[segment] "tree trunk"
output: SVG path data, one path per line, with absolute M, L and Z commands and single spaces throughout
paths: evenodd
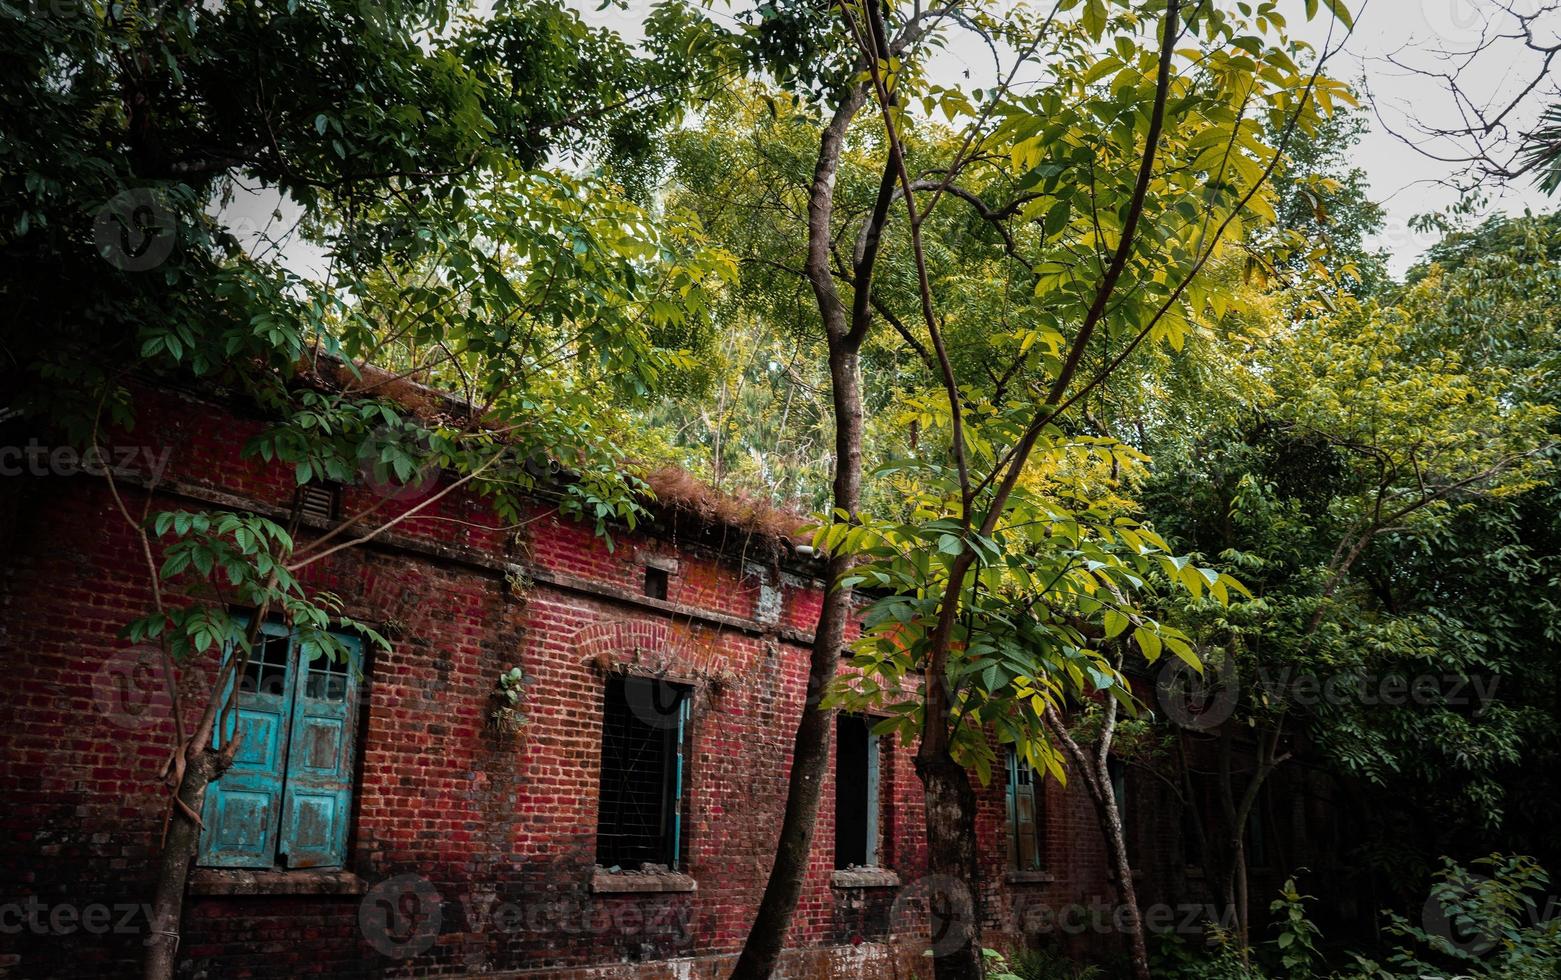
M 1118 885 L 1119 898 L 1122 906 L 1123 923 L 1129 942 L 1134 980 L 1150 980 L 1147 948 L 1120 811 L 1108 780 L 1097 806 L 1099 818 L 1107 837 L 1109 856 Z
M 1086 753 L 1069 732 L 1059 712 L 1050 707 L 1043 717 L 1044 724 L 1062 746 L 1084 782 L 1104 838 L 1123 913 L 1122 925 L 1127 934 L 1134 980 L 1150 980 L 1147 948 L 1121 816 L 1109 774 L 1109 761 L 1118 705 L 1113 697 L 1107 700 L 1104 719 L 1097 742 L 1092 747 L 1093 757 Z
M 1248 883 L 1243 840 L 1239 833 L 1231 845 L 1232 854 L 1223 883 L 1223 897 L 1226 913 L 1222 918 L 1222 923 L 1228 921 L 1234 925 L 1234 937 L 1244 963 L 1249 961 L 1248 934 Z
M 756 916 L 731 976 L 733 980 L 767 980 L 776 967 L 802 887 L 814 833 L 823 777 L 829 767 L 833 712 L 822 709 L 819 703 L 838 668 L 846 624 L 852 610 L 851 589 L 834 587 L 852 562 L 848 556 L 831 556 L 827 567 L 828 583 L 810 655 L 807 697 L 794 739 L 787 797 L 776 854 Z M 828 342 L 835 429 L 834 508 L 853 515 L 859 507 L 863 426 L 858 353 L 862 332 L 849 325 L 828 264 L 834 182 L 847 127 L 866 96 L 859 88 L 843 101 L 822 135 L 809 202 L 809 254 L 806 273 L 816 295 Z
M 829 768 L 833 712 L 821 709 L 818 703 L 838 666 L 845 622 L 850 609 L 850 593 L 843 589 L 827 597 L 811 651 L 807 698 L 794 740 L 786 803 L 776 855 L 759 908 L 741 954 L 731 974 L 733 980 L 763 980 L 771 975 L 781 952 L 802 887 L 814 833 L 823 777 Z M 847 562 L 836 558 L 828 564 L 832 581 L 843 571 Z
M 165 839 L 162 849 L 151 910 L 144 966 L 144 980 L 171 980 L 177 961 L 184 897 L 190 868 L 197 854 L 200 828 L 183 808 L 171 802 Z M 222 760 L 219 752 L 210 748 L 203 748 L 191 754 L 176 793 L 177 798 L 191 813 L 200 814 L 209 784 L 220 775 Z
M 979 874 L 975 828 L 976 799 L 966 771 L 952 757 L 951 742 L 957 722 L 948 677 L 948 660 L 965 575 L 974 564 L 975 554 L 967 548 L 952 563 L 937 621 L 931 637 L 923 673 L 923 720 L 915 766 L 924 787 L 924 807 L 930 875 L 927 888 L 929 925 L 935 980 L 980 980 L 984 975 L 980 926 Z
M 1235 857 L 1234 884 L 1235 904 L 1238 940 L 1244 962 L 1248 959 L 1250 935 L 1249 919 L 1250 913 L 1248 875 L 1243 842 L 1237 849 Z
M 146 980 L 171 980 L 176 965 L 181 934 L 182 908 L 190 868 L 197 855 L 201 829 L 198 818 L 211 783 L 231 767 L 244 735 L 236 722 L 241 678 L 245 675 L 249 650 L 253 648 L 272 603 L 267 597 L 254 612 L 247 627 L 245 646 L 219 666 L 210 698 L 195 729 L 170 760 L 168 781 L 178 780 L 170 803 L 151 910 L 143 974 Z M 232 721 L 232 736 L 214 748 L 213 734 L 228 732 Z M 289 534 L 296 534 L 300 510 L 295 506 L 289 525 Z M 265 583 L 267 592 L 275 586 L 277 575 L 273 571 Z M 176 729 L 183 727 L 174 701 Z
M 1272 728 L 1259 740 L 1254 770 L 1238 801 L 1235 796 L 1231 761 L 1233 737 L 1228 727 L 1222 735 L 1220 762 L 1220 788 L 1222 804 L 1229 830 L 1230 862 L 1226 867 L 1224 882 L 1224 896 L 1228 912 L 1233 912 L 1236 923 L 1236 933 L 1244 961 L 1248 954 L 1250 910 L 1249 887 L 1245 854 L 1245 831 L 1265 781 L 1279 765 L 1289 758 L 1289 753 L 1277 753 L 1285 716 L 1281 714 Z
M 980 931 L 980 909 L 977 842 L 974 819 L 977 801 L 966 770 L 955 762 L 945 748 L 919 751 L 914 764 L 923 784 L 930 875 L 926 891 L 934 976 L 939 980 L 981 980 L 984 974 Z

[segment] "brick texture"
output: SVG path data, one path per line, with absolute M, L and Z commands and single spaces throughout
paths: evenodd
M 665 521 L 607 543 L 540 504 L 522 529 L 504 529 L 479 498 L 454 493 L 396 528 L 391 540 L 344 550 L 307 568 L 307 585 L 339 594 L 350 613 L 393 636 L 393 650 L 371 653 L 365 664 L 349 857 L 334 894 L 190 894 L 179 967 L 186 977 L 513 975 L 658 978 L 720 976 L 742 943 L 762 890 L 783 807 L 791 736 L 805 697 L 806 646 L 822 593 L 799 560 L 764 558 L 734 529 L 724 542 Z M 8 690 L 0 706 L 0 880 L 0 973 L 28 977 L 129 975 L 139 955 L 167 798 L 155 778 L 173 736 L 156 664 L 115 635 L 151 605 L 143 556 L 100 478 L 52 475 L 0 481 L 0 648 Z M 682 855 L 694 892 L 593 894 L 602 697 L 609 670 L 664 677 L 692 686 Z M 882 762 L 882 863 L 900 875 L 900 888 L 831 888 L 833 785 L 827 779 L 808 876 L 788 942 L 785 976 L 924 976 L 917 894 L 925 863 L 920 788 L 908 746 L 887 745 Z M 131 441 L 172 450 L 153 500 L 132 480 L 120 481 L 129 508 L 288 507 L 293 493 L 290 469 L 241 460 L 240 447 L 262 424 L 227 405 L 185 393 L 150 397 Z M 1006 809 L 1001 781 L 980 791 L 988 944 L 1023 944 L 1025 911 L 1108 895 L 1099 835 L 1082 792 L 1045 785 L 1049 882 L 1006 881 Z M 485 725 L 496 677 L 514 664 L 526 671 L 525 729 L 506 739 Z M 641 598 L 645 563 L 677 561 L 664 603 Z M 183 693 L 194 707 L 210 692 L 209 662 L 182 671 Z M 352 513 L 376 501 L 369 487 L 347 487 L 341 512 Z

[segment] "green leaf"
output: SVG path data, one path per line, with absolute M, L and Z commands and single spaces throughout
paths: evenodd
M 1070 199 L 1064 198 L 1053 205 L 1048 211 L 1045 217 L 1043 227 L 1044 233 L 1049 236 L 1057 235 L 1065 229 L 1071 215 L 1072 203 Z
M 1116 637 L 1126 630 L 1131 623 L 1130 617 L 1115 609 L 1109 609 L 1104 613 L 1103 622 L 1106 638 L 1111 639 Z
M 1151 630 L 1145 627 L 1137 627 L 1133 634 L 1134 639 L 1148 661 L 1153 662 L 1160 656 L 1162 649 L 1162 642 L 1160 637 Z
M 1107 22 L 1107 9 L 1105 0 L 1087 0 L 1082 16 L 1081 23 L 1094 40 L 1099 40 L 1103 33 Z

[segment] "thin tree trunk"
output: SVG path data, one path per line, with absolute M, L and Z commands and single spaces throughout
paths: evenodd
M 201 828 L 199 817 L 210 785 L 231 767 L 243 738 L 236 717 L 242 680 L 249 660 L 247 650 L 240 650 L 220 664 L 209 701 L 192 733 L 170 761 L 170 779 L 178 779 L 168 812 L 151 910 L 143 973 L 145 980 L 173 980 L 182 930 L 182 912 L 189 871 L 197 855 Z M 254 647 L 271 604 L 268 598 L 256 609 L 246 629 L 247 649 Z M 295 506 L 289 525 L 289 534 L 296 533 L 300 512 Z M 266 581 L 266 592 L 275 587 L 277 577 L 273 572 Z M 224 739 L 229 721 L 233 722 L 232 736 Z M 218 733 L 220 745 L 214 745 L 213 733 Z
M 847 126 L 869 94 L 861 83 L 846 92 L 823 134 L 809 199 L 806 276 L 814 290 L 828 339 L 836 412 L 836 509 L 855 513 L 861 464 L 860 395 L 855 376 L 856 353 L 869 327 L 873 264 L 898 177 L 909 217 L 923 313 L 950 400 L 954 431 L 953 453 L 960 469 L 964 527 L 970 528 L 974 499 L 983 487 L 973 486 L 966 464 L 960 422 L 960 396 L 935 317 L 912 186 L 893 124 L 892 95 L 877 69 L 885 54 L 895 58 L 922 36 L 925 14 L 919 11 L 896 40 L 888 44 L 880 10 L 869 8 L 862 35 L 866 68 L 883 111 L 889 155 L 872 212 L 859 238 L 853 265 L 853 305 L 849 314 L 839 298 L 830 269 L 834 183 Z M 937 980 L 979 980 L 984 974 L 980 945 L 979 894 L 974 790 L 949 751 L 954 719 L 945 687 L 953 624 L 959 613 L 964 579 L 977 557 L 968 545 L 953 563 L 924 670 L 926 707 L 916 765 L 924 784 L 930 864 L 934 874 L 948 873 L 963 884 L 942 898 L 947 914 L 934 926 L 948 933 L 937 939 L 934 969 Z M 800 888 L 818 803 L 819 779 L 828 756 L 829 718 L 809 706 L 799 727 L 781 840 L 758 916 L 732 975 L 735 980 L 766 980 L 776 963 Z M 1179 0 L 1168 0 L 1155 94 L 1144 154 L 1118 246 L 1044 404 L 1007 457 L 988 475 L 995 488 L 980 533 L 991 534 L 1042 430 L 1072 401 L 1063 400 L 1128 260 L 1150 182 L 1170 88 L 1171 64 L 1178 27 Z M 824 619 L 830 615 L 827 599 L 810 666 L 810 695 L 828 683 L 837 668 L 835 657 L 825 658 Z M 831 593 L 845 611 L 847 605 L 840 591 Z M 849 497 L 841 489 L 851 480 Z
M 731 977 L 735 980 L 767 980 L 777 965 L 803 884 L 814 833 L 823 777 L 829 767 L 833 714 L 819 704 L 838 668 L 846 624 L 852 608 L 851 589 L 834 587 L 852 561 L 848 556 L 831 556 L 828 565 L 828 583 L 810 655 L 807 695 L 794 740 L 786 803 L 776 853 L 761 903 Z M 834 508 L 853 515 L 859 507 L 863 424 L 858 352 L 866 324 L 849 324 L 828 264 L 834 185 L 847 128 L 865 99 L 865 91 L 858 87 L 846 95 L 822 135 L 809 202 L 809 251 L 806 273 L 815 293 L 828 342 L 831 389 L 836 426 L 835 441 Z
M 1244 869 L 1244 821 L 1240 816 L 1240 809 L 1235 799 L 1231 763 L 1234 736 L 1228 725 L 1222 733 L 1219 763 L 1219 790 L 1227 837 L 1227 859 L 1223 866 L 1221 895 L 1226 911 L 1235 917 L 1238 941 L 1244 958 L 1246 953 L 1243 925 L 1244 915 L 1238 903 L 1237 879 Z
M 169 804 L 152 905 L 144 965 L 144 980 L 171 980 L 176 966 L 181 934 L 183 904 L 190 868 L 197 855 L 201 827 L 198 820 L 209 785 L 231 766 L 240 739 L 239 732 L 222 748 L 213 747 L 213 731 L 220 731 L 225 714 L 221 696 L 229 678 L 242 677 L 242 664 L 231 660 L 219 669 L 212 696 L 188 742 L 177 750 L 184 756 L 182 768 L 172 761 L 178 782 Z M 251 625 L 251 632 L 258 631 L 259 615 Z
M 777 964 L 802 887 L 815 828 L 822 781 L 830 762 L 833 712 L 820 708 L 820 700 L 838 668 L 847 620 L 852 607 L 851 590 L 831 587 L 851 565 L 849 557 L 831 557 L 827 568 L 831 589 L 827 592 L 811 650 L 807 697 L 794 740 L 786 803 L 776 855 L 756 917 L 731 975 L 734 980 L 761 980 L 770 976 Z M 852 440 L 857 452 L 838 456 L 836 505 L 854 512 L 859 491 L 861 416 L 860 398 L 855 385 L 857 359 L 853 351 L 849 356 L 832 356 L 832 374 L 835 378 L 838 439 Z M 853 378 L 842 386 L 842 376 Z
M 199 826 L 178 806 L 171 806 L 166 836 L 162 850 L 150 916 L 150 933 L 146 941 L 144 976 L 147 980 L 171 980 L 177 960 L 184 898 L 190 868 L 195 858 L 199 839 Z M 193 813 L 200 813 L 207 789 L 221 771 L 218 751 L 206 748 L 191 754 L 177 790 L 177 799 Z
M 1110 775 L 1109 763 L 1119 706 L 1115 697 L 1109 697 L 1105 706 L 1105 714 L 1094 759 L 1097 791 L 1092 795 L 1097 809 L 1097 816 L 1106 834 L 1113 872 L 1116 876 L 1135 980 L 1150 980 L 1147 950 L 1133 876 L 1133 871 L 1127 848 L 1121 813 Z M 1119 655 L 1115 660 L 1115 668 L 1121 670 L 1121 659 Z
M 1234 904 L 1236 915 L 1238 941 L 1244 963 L 1249 959 L 1250 916 L 1248 871 L 1243 840 L 1236 850 L 1234 869 Z
M 1113 793 L 1105 792 L 1103 804 L 1097 807 L 1098 817 L 1106 833 L 1113 873 L 1116 878 L 1122 907 L 1123 923 L 1129 943 L 1134 980 L 1150 980 L 1147 947 L 1120 812 Z
M 1116 884 L 1123 915 L 1123 927 L 1127 934 L 1134 980 L 1150 980 L 1147 948 L 1120 811 L 1109 777 L 1109 759 L 1118 704 L 1113 697 L 1107 702 L 1106 715 L 1093 757 L 1086 753 L 1068 731 L 1060 713 L 1054 708 L 1049 708 L 1042 719 L 1053 736 L 1061 744 L 1083 780 L 1107 844 L 1107 855 Z
M 980 980 L 984 975 L 980 929 L 979 870 L 974 822 L 976 802 L 967 771 L 952 758 L 951 745 L 955 720 L 948 678 L 948 658 L 965 575 L 974 563 L 974 554 L 967 549 L 952 562 L 939 617 L 932 635 L 923 675 L 923 723 L 915 765 L 924 787 L 924 806 L 931 886 L 928 891 L 934 974 L 936 980 Z
M 1228 910 L 1233 911 L 1237 926 L 1237 937 L 1245 960 L 1250 936 L 1250 907 L 1248 873 L 1245 854 L 1245 831 L 1263 785 L 1275 769 L 1290 757 L 1288 753 L 1279 754 L 1277 750 L 1285 717 L 1281 715 L 1273 727 L 1259 743 L 1254 771 L 1239 800 L 1235 798 L 1231 766 L 1232 736 L 1228 728 L 1222 736 L 1220 763 L 1220 787 L 1222 803 L 1229 829 L 1230 863 L 1226 866 L 1223 895 Z

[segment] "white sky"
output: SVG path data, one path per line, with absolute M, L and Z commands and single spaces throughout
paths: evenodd
M 1388 216 L 1387 228 L 1377 244 L 1392 251 L 1391 270 L 1401 274 L 1437 237 L 1409 230 L 1408 222 L 1414 215 L 1446 207 L 1457 200 L 1457 191 L 1443 183 L 1457 167 L 1433 159 L 1406 145 L 1394 132 L 1410 135 L 1416 118 L 1434 126 L 1460 126 L 1457 104 L 1436 82 L 1392 63 L 1424 70 L 1447 71 L 1452 63 L 1467 63 L 1460 80 L 1467 90 L 1494 101 L 1513 96 L 1539 73 L 1542 59 L 1513 42 L 1502 42 L 1471 61 L 1457 56 L 1478 46 L 1494 27 L 1505 33 L 1513 21 L 1497 15 L 1495 0 L 1367 0 L 1350 38 L 1331 72 L 1338 78 L 1363 84 L 1374 98 L 1365 107 L 1373 114 L 1371 129 L 1358 146 L 1358 164 L 1370 178 L 1372 197 L 1384 205 Z M 1520 214 L 1526 206 L 1537 212 L 1551 210 L 1561 201 L 1549 200 L 1526 179 L 1513 186 L 1490 191 L 1491 209 Z M 1529 112 L 1514 121 L 1530 124 L 1543 104 L 1556 98 L 1561 78 L 1551 75 L 1534 94 L 1543 97 L 1528 99 Z M 1554 37 L 1561 29 L 1561 19 L 1553 15 L 1534 25 L 1539 35 Z M 1531 13 L 1540 6 L 1540 0 L 1502 0 L 1520 13 Z M 1426 144 L 1427 150 L 1447 149 Z
M 1334 76 L 1353 83 L 1363 80 L 1375 97 L 1382 120 L 1372 119 L 1372 129 L 1358 146 L 1358 162 L 1370 179 L 1372 196 L 1387 209 L 1387 227 L 1374 245 L 1392 252 L 1391 271 L 1400 275 L 1437 237 L 1412 231 L 1408 222 L 1416 215 L 1445 207 L 1457 201 L 1457 192 L 1442 183 L 1454 168 L 1426 157 L 1400 141 L 1387 127 L 1408 134 L 1412 112 L 1433 123 L 1457 125 L 1454 102 L 1432 82 L 1389 63 L 1388 57 L 1415 67 L 1444 70 L 1437 57 L 1442 53 L 1467 51 L 1494 25 L 1506 30 L 1511 21 L 1495 16 L 1498 1 L 1521 13 L 1532 13 L 1544 0 L 1345 0 L 1356 13 L 1356 29 L 1330 69 Z M 1507 44 L 1475 60 L 1463 80 L 1482 95 L 1511 92 L 1531 79 L 1540 66 L 1538 57 Z M 968 70 L 974 86 L 993 77 L 990 51 L 968 36 L 956 39 L 936 61 L 951 82 Z M 643 37 L 640 24 L 648 0 L 631 0 L 628 12 L 573 0 L 572 5 L 589 24 L 611 27 L 631 40 Z M 1491 209 L 1520 213 L 1527 206 L 1541 212 L 1557 205 L 1528 184 L 1491 194 Z M 1295 33 L 1320 47 L 1326 38 L 1328 18 L 1325 13 L 1306 26 L 1303 0 L 1281 0 L 1279 7 Z M 1535 26 L 1540 35 L 1561 34 L 1561 16 Z M 1548 93 L 1556 96 L 1561 79 L 1551 78 Z
M 1438 125 L 1457 125 L 1457 106 L 1435 82 L 1390 63 L 1389 58 L 1422 69 L 1444 70 L 1451 61 L 1446 55 L 1469 50 L 1495 27 L 1506 29 L 1512 22 L 1495 14 L 1498 1 L 1521 13 L 1530 13 L 1545 0 L 1347 0 L 1357 12 L 1356 30 L 1330 69 L 1334 77 L 1363 84 L 1375 97 L 1371 130 L 1357 148 L 1357 161 L 1369 177 L 1372 196 L 1386 207 L 1388 227 L 1374 244 L 1391 250 L 1391 271 L 1401 274 L 1436 238 L 1409 229 L 1412 216 L 1445 207 L 1458 199 L 1455 191 L 1444 183 L 1457 168 L 1418 153 L 1389 131 L 1410 132 L 1415 118 Z M 1527 84 L 1538 70 L 1539 57 L 1508 41 L 1466 65 L 1462 79 L 1468 89 L 1493 99 Z M 992 77 L 991 58 L 985 47 L 967 36 L 936 57 L 934 72 L 955 80 L 969 70 L 972 86 Z M 594 0 L 570 0 L 587 23 L 611 27 L 632 41 L 642 37 L 641 23 L 650 0 L 630 0 L 630 10 L 598 9 Z M 1547 199 L 1525 181 L 1521 186 L 1491 190 L 1491 211 L 1549 210 L 1561 202 Z M 275 196 L 241 196 L 224 214 L 243 228 L 257 230 L 269 224 Z M 1280 0 L 1294 32 L 1320 45 L 1327 15 L 1304 27 L 1303 0 Z M 321 272 L 322 255 L 296 241 L 285 247 L 288 264 L 304 274 Z M 1547 78 L 1531 101 L 1534 109 L 1561 96 L 1561 78 Z M 1542 38 L 1561 37 L 1561 15 L 1535 25 Z M 1519 126 L 1533 117 L 1514 119 Z

